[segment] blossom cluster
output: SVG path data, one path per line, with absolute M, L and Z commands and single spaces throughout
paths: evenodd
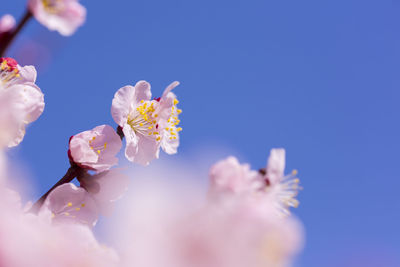
M 285 150 L 281 148 L 272 149 L 264 169 L 252 170 L 248 164 L 241 164 L 233 155 L 216 163 L 210 168 L 208 192 L 194 191 L 180 187 L 179 180 L 172 180 L 161 191 L 155 183 L 148 186 L 135 186 L 132 192 L 128 190 L 132 175 L 123 168 L 117 167 L 124 141 L 124 157 L 131 163 L 147 166 L 154 160 L 159 158 L 160 150 L 170 155 L 178 153 L 181 130 L 179 117 L 182 112 L 174 89 L 180 84 L 176 81 L 167 86 L 160 97 L 152 97 L 150 84 L 146 81 L 139 81 L 134 85 L 128 85 L 117 90 L 111 102 L 111 114 L 116 126 L 100 125 L 69 137 L 66 157 L 71 165 L 62 179 L 36 202 L 23 204 L 19 193 L 9 188 L 8 182 L 13 174 L 8 173 L 6 151 L 20 144 L 25 136 L 27 127 L 41 116 L 45 106 L 44 95 L 37 84 L 37 72 L 35 66 L 21 66 L 13 57 L 0 57 L 0 210 L 3 214 L 0 220 L 0 267 L 53 266 L 105 266 L 226 267 L 288 266 L 302 247 L 303 233 L 301 223 L 291 213 L 290 209 L 298 206 L 297 193 L 301 189 L 296 170 L 285 175 Z M 4 52 L 23 25 L 32 16 L 50 30 L 55 30 L 65 36 L 73 34 L 86 20 L 86 9 L 76 0 L 28 0 L 27 13 L 18 26 L 11 14 L 0 17 L 0 55 Z M 100 216 L 111 216 L 116 202 L 126 194 L 130 195 L 114 228 L 108 230 L 112 236 L 120 236 L 115 249 L 102 244 L 96 239 L 93 230 Z M 196 195 L 207 195 L 200 202 Z M 172 189 L 173 194 L 168 195 L 168 188 Z

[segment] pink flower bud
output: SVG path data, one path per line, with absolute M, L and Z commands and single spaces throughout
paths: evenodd
M 9 32 L 13 30 L 15 28 L 16 22 L 13 16 L 9 14 L 6 14 L 0 18 L 0 34 L 3 33 Z

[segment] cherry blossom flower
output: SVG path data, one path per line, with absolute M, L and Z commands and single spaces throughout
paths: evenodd
M 140 186 L 134 186 L 125 200 L 125 205 L 129 212 L 122 212 L 110 229 L 110 234 L 122 248 L 120 252 L 121 266 L 172 267 L 241 267 L 245 266 L 254 267 L 269 266 L 280 267 L 287 266 L 302 248 L 303 234 L 302 227 L 296 218 L 278 216 L 272 208 L 260 210 L 249 201 L 239 201 L 228 208 L 215 201 L 202 202 L 199 184 L 191 184 L 184 180 L 177 183 L 157 184 L 157 178 L 147 177 L 143 182 L 139 182 Z M 181 192 L 180 186 L 186 189 L 185 194 Z M 157 257 L 154 257 L 154 251 L 157 251 Z M 198 205 L 199 201 L 204 203 Z
M 2 33 L 6 33 L 11 31 L 15 28 L 16 24 L 15 18 L 11 15 L 9 14 L 5 14 L 7 15 L 3 15 L 0 19 L 0 36 Z
M 107 125 L 102 125 L 94 128 L 94 129 L 80 133 L 70 138 L 69 147 L 69 153 L 70 159 L 81 167 L 101 172 L 109 169 L 118 163 L 118 159 L 115 155 L 119 152 L 122 146 L 121 139 L 111 126 Z
M 180 83 L 175 82 L 168 86 L 161 97 L 156 99 L 151 100 L 150 84 L 145 81 L 140 81 L 134 86 L 126 86 L 118 90 L 114 97 L 111 110 L 112 116 L 116 123 L 121 127 L 126 140 L 126 144 L 125 155 L 128 160 L 144 165 L 148 165 L 151 160 L 159 157 L 159 152 L 160 146 L 168 154 L 176 153 L 179 142 L 178 132 L 182 130 L 178 125 L 180 121 L 177 115 L 183 111 L 176 107 L 178 101 L 171 90 Z
M 97 221 L 99 212 L 98 213 L 98 208 L 94 200 L 86 190 L 71 183 L 66 183 L 55 188 L 48 196 L 42 207 L 41 212 L 49 210 L 52 215 L 52 220 L 56 223 L 78 223 L 87 225 L 91 227 L 95 225 Z
M 7 108 L 15 111 L 18 110 L 18 120 L 14 123 L 18 123 L 18 132 L 12 135 L 7 145 L 10 147 L 18 145 L 24 137 L 26 125 L 36 120 L 42 113 L 44 109 L 44 96 L 40 89 L 35 85 L 36 77 L 36 69 L 32 66 L 21 67 L 13 58 L 0 58 L 0 94 L 2 99 L 9 99 L 10 102 Z M 1 106 L 0 109 L 4 112 L 11 112 L 7 111 L 5 106 Z
M 252 189 L 252 185 L 256 179 L 259 175 L 257 171 L 251 171 L 249 164 L 240 164 L 236 158 L 231 156 L 224 160 L 221 160 L 211 167 L 210 172 L 210 188 L 213 194 L 219 194 L 224 192 L 237 193 L 235 194 L 249 193 Z
M 177 250 L 179 261 L 175 266 L 218 267 L 234 267 L 249 266 L 253 267 L 270 266 L 278 267 L 289 266 L 295 255 L 302 249 L 303 233 L 301 224 L 294 218 L 284 218 L 277 216 L 273 210 L 261 210 L 252 205 L 246 205 L 246 203 L 238 203 L 233 209 L 225 210 L 223 206 L 219 206 L 214 202 L 193 216 L 185 220 L 183 225 L 180 225 L 176 242 L 179 246 Z
M 265 208 L 274 207 L 279 214 L 288 215 L 290 207 L 297 207 L 299 203 L 295 198 L 300 188 L 299 183 L 299 179 L 295 177 L 298 171 L 294 171 L 288 175 L 284 176 L 285 160 L 285 149 L 272 149 L 266 169 L 263 169 L 257 172 L 250 169 L 247 164 L 240 164 L 236 158 L 232 157 L 217 163 L 210 169 L 210 195 L 213 197 L 217 196 L 225 200 L 236 202 L 237 200 L 233 198 L 237 196 L 244 198 L 258 206 L 262 209 Z M 234 197 L 230 197 L 226 198 L 227 193 Z
M 295 207 L 295 208 L 299 205 L 299 201 L 295 198 L 301 188 L 299 185 L 300 180 L 296 177 L 297 173 L 297 170 L 293 170 L 290 174 L 286 175 L 284 174 L 285 164 L 285 150 L 281 148 L 277 149 L 272 149 L 270 154 L 266 168 L 265 175 L 261 178 L 264 182 L 260 189 L 266 191 L 267 196 L 275 200 L 276 206 L 281 212 L 285 214 L 289 214 L 289 207 Z
M 50 30 L 54 30 L 58 31 L 62 35 L 67 36 L 71 35 L 85 22 L 86 16 L 86 9 L 76 0 L 29 0 L 28 4 L 31 12 L 38 21 L 45 26 Z
M 113 209 L 114 202 L 123 196 L 126 190 L 129 182 L 129 178 L 118 170 L 112 170 L 93 175 L 87 175 L 79 178 L 81 186 L 78 187 L 71 183 L 67 183 L 59 186 L 50 193 L 46 199 L 40 211 L 51 211 L 53 223 L 73 223 L 84 224 L 93 227 L 96 223 L 100 214 L 105 215 L 110 215 Z

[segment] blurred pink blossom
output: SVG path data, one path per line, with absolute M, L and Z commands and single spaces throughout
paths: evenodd
M 129 182 L 129 177 L 127 176 L 118 169 L 114 169 L 91 176 L 86 176 L 80 179 L 81 187 L 85 188 L 88 192 L 95 202 L 98 210 L 100 214 L 105 215 L 110 215 L 113 209 L 114 202 L 122 197 L 125 192 L 127 191 Z
M 87 225 L 91 227 L 96 224 L 98 217 L 98 208 L 95 202 L 86 190 L 71 183 L 66 183 L 55 188 L 48 196 L 41 209 L 41 213 L 51 211 L 52 221 L 56 223 L 75 223 Z
M 249 164 L 240 164 L 236 158 L 231 156 L 224 160 L 221 160 L 211 167 L 210 172 L 210 189 L 212 194 L 219 194 L 225 192 L 229 192 L 239 194 L 247 193 L 247 194 L 251 193 L 252 185 L 259 175 L 260 174 L 256 171 L 251 170 Z
M 15 118 L 15 122 L 18 126 L 17 132 L 13 133 L 8 141 L 8 146 L 12 147 L 18 145 L 22 140 L 25 134 L 25 129 L 26 125 L 36 120 L 42 113 L 44 109 L 44 96 L 39 87 L 35 84 L 37 75 L 34 66 L 27 66 L 21 67 L 13 58 L 0 58 L 0 97 L 5 102 L 10 101 L 6 106 L 0 106 L 0 110 L 5 113 L 13 113 Z M 12 110 L 5 110 L 10 108 Z
M 54 30 L 58 31 L 61 35 L 67 36 L 71 35 L 85 22 L 86 16 L 86 9 L 80 4 L 78 0 L 29 0 L 28 4 L 30 10 L 33 14 L 36 19 L 50 30 Z
M 300 188 L 299 183 L 299 179 L 295 177 L 298 171 L 293 171 L 290 175 L 284 176 L 285 160 L 285 149 L 272 149 L 266 168 L 259 171 L 254 171 L 250 169 L 249 165 L 245 164 L 240 164 L 236 158 L 230 157 L 215 164 L 210 171 L 210 196 L 219 198 L 226 202 L 237 202 L 236 197 L 244 198 L 248 201 L 253 203 L 261 209 L 267 209 L 272 206 L 280 215 L 288 215 L 290 207 L 298 207 L 298 200 L 295 198 Z
M 268 161 L 266 168 L 266 172 L 263 178 L 265 186 L 261 187 L 260 190 L 265 190 L 266 193 L 264 194 L 267 198 L 272 199 L 277 210 L 287 215 L 291 212 L 288 211 L 291 206 L 296 208 L 299 204 L 299 202 L 296 198 L 298 192 L 301 188 L 299 185 L 300 180 L 296 177 L 297 173 L 297 170 L 293 170 L 290 174 L 286 175 L 284 174 L 285 164 L 285 151 L 282 147 L 277 149 L 271 149 L 270 155 Z
M 281 267 L 290 265 L 295 257 L 301 250 L 303 243 L 303 231 L 302 226 L 296 218 L 278 216 L 272 208 L 261 210 L 244 198 L 237 198 L 233 205 L 226 206 L 217 201 L 209 201 L 200 205 L 199 197 L 202 193 L 198 191 L 199 186 L 189 184 L 180 179 L 168 184 L 160 183 L 149 177 L 144 177 L 142 183 L 134 186 L 129 197 L 124 199 L 125 203 L 113 226 L 109 228 L 109 234 L 114 238 L 120 249 L 121 266 L 172 267 L 257 267 L 268 266 Z M 182 189 L 186 190 L 183 195 Z
M 118 159 L 115 155 L 120 151 L 122 144 L 120 137 L 110 125 L 102 125 L 94 128 L 94 129 L 80 133 L 71 137 L 69 144 L 69 155 L 72 161 L 82 167 L 100 172 L 107 170 L 118 163 Z
M 57 224 L 60 223 L 74 223 L 83 224 L 92 227 L 96 224 L 99 214 L 106 215 L 110 215 L 113 209 L 114 202 L 120 198 L 126 192 L 129 181 L 129 178 L 118 170 L 110 170 L 92 176 L 88 175 L 80 178 L 81 187 L 78 187 L 71 183 L 67 183 L 59 186 L 50 193 L 46 199 L 40 211 L 50 211 L 52 215 L 52 221 Z
M 56 266 L 61 267 L 78 266 L 107 267 L 118 266 L 118 257 L 114 251 L 98 243 L 90 229 L 84 225 L 74 224 L 50 224 L 51 212 L 42 212 L 39 216 L 24 212 L 21 207 L 20 198 L 18 194 L 1 186 L 0 191 L 0 209 L 2 213 L 2 218 L 0 221 L 0 266 L 5 267 L 17 267 L 36 266 L 51 267 Z
M 188 217 L 177 229 L 177 245 L 176 252 L 178 256 L 179 262 L 176 266 L 213 267 L 239 267 L 246 266 L 253 267 L 272 266 L 277 267 L 289 266 L 302 247 L 303 237 L 303 228 L 296 218 L 283 218 L 279 216 L 272 210 L 261 210 L 252 205 L 242 202 L 228 209 L 213 202 L 192 217 Z
M 12 31 L 15 28 L 16 24 L 15 18 L 11 15 L 9 14 L 5 14 L 7 15 L 3 15 L 0 19 L 0 34 Z
M 177 116 L 181 111 L 176 108 L 177 100 L 174 94 L 170 91 L 180 83 L 176 82 L 172 83 L 165 91 L 162 97 L 157 99 L 151 100 L 151 95 L 150 84 L 145 81 L 140 81 L 134 86 L 126 86 L 118 90 L 114 97 L 111 110 L 112 116 L 116 123 L 121 127 L 126 139 L 125 157 L 130 161 L 144 165 L 148 165 L 151 160 L 159 157 L 159 150 L 161 146 L 169 155 L 175 153 L 179 144 L 178 133 L 181 129 L 176 127 L 180 121 Z

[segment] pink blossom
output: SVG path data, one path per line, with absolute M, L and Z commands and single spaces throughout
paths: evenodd
M 100 214 L 105 215 L 110 215 L 113 209 L 114 202 L 123 196 L 126 190 L 129 182 L 129 178 L 118 170 L 110 170 L 92 176 L 88 175 L 79 178 L 82 187 L 78 187 L 71 183 L 67 183 L 59 186 L 50 193 L 46 199 L 40 211 L 51 211 L 53 223 L 75 223 L 87 225 L 92 228 L 96 223 Z
M 29 0 L 28 4 L 30 9 L 30 10 L 38 21 L 52 31 L 54 30 L 58 31 L 61 35 L 67 36 L 71 35 L 85 22 L 86 16 L 86 9 L 76 0 Z
M 302 247 L 303 233 L 301 224 L 294 218 L 281 218 L 272 210 L 261 210 L 252 205 L 246 205 L 246 203 L 238 203 L 231 209 L 227 210 L 213 202 L 203 210 L 184 221 L 184 225 L 178 226 L 178 238 L 175 242 L 179 245 L 177 252 L 180 262 L 175 266 L 214 267 L 237 267 L 246 266 L 253 267 L 272 266 L 276 267 L 289 265 Z
M 167 87 L 162 97 L 157 99 L 151 100 L 151 95 L 150 84 L 145 81 L 140 81 L 134 86 L 126 86 L 118 90 L 113 99 L 111 111 L 114 121 L 121 127 L 126 139 L 126 144 L 125 155 L 128 160 L 144 165 L 148 165 L 151 160 L 159 157 L 159 151 L 160 147 L 169 154 L 175 153 L 179 143 L 178 132 L 182 129 L 176 127 L 179 123 L 178 115 L 181 111 L 176 108 L 178 101 L 175 95 L 170 91 L 180 83 L 176 82 Z
M 9 14 L 5 14 L 7 15 L 3 15 L 0 19 L 0 34 L 12 31 L 15 28 L 16 24 L 15 18 L 11 15 Z
M 265 208 L 274 207 L 279 214 L 288 215 L 290 207 L 298 207 L 298 200 L 295 198 L 300 188 L 299 183 L 299 179 L 295 177 L 298 171 L 294 171 L 288 175 L 284 176 L 285 160 L 285 149 L 272 149 L 268 162 L 267 167 L 257 172 L 250 169 L 247 164 L 239 164 L 236 158 L 232 157 L 217 163 L 211 168 L 210 175 L 210 192 L 212 197 L 218 197 L 230 205 L 230 202 L 244 201 L 235 199 L 237 197 L 243 198 L 257 206 L 261 209 Z
M 211 167 L 210 172 L 210 189 L 214 194 L 218 194 L 224 192 L 230 192 L 239 194 L 248 193 L 252 190 L 252 184 L 255 179 L 259 174 L 255 171 L 250 170 L 250 166 L 247 164 L 240 164 L 236 158 L 231 156 L 224 160 L 221 160 Z
M 19 194 L 0 185 L 0 208 L 2 215 L 0 222 L 0 266 L 5 267 L 17 267 L 36 266 L 51 267 L 56 266 L 61 267 L 78 266 L 107 267 L 118 266 L 118 257 L 113 250 L 98 243 L 90 229 L 84 225 L 76 224 L 51 224 L 51 212 L 43 212 L 38 216 L 33 214 L 24 212 L 20 200 Z
M 298 192 L 301 188 L 299 185 L 300 180 L 296 176 L 298 171 L 294 170 L 289 174 L 284 176 L 285 162 L 285 150 L 281 148 L 276 149 L 271 149 L 270 155 L 268 161 L 266 168 L 266 172 L 263 178 L 264 182 L 265 180 L 267 185 L 262 188 L 266 191 L 267 196 L 275 201 L 277 209 L 284 214 L 289 214 L 289 207 L 298 207 L 299 202 L 296 198 Z
M 24 137 L 26 125 L 36 120 L 42 113 L 44 109 L 44 96 L 40 89 L 35 85 L 36 77 L 36 69 L 32 66 L 21 67 L 13 58 L 0 58 L 0 95 L 2 95 L 0 98 L 7 99 L 10 101 L 7 108 L 14 110 L 13 114 L 18 111 L 18 117 L 15 122 L 18 126 L 17 132 L 10 135 L 10 139 L 8 141 L 8 146 L 12 147 L 18 145 Z M 1 106 L 0 109 L 4 112 L 8 112 L 5 106 Z
M 41 212 L 49 210 L 51 213 L 53 222 L 58 223 L 78 223 L 87 225 L 91 227 L 95 225 L 97 221 L 99 212 L 98 213 L 98 208 L 96 203 L 91 196 L 86 190 L 71 183 L 67 183 L 59 186 L 50 193 L 42 207 Z
M 277 215 L 273 209 L 258 209 L 253 203 L 246 201 L 238 201 L 228 207 L 216 201 L 209 201 L 208 203 L 198 204 L 201 193 L 199 184 L 185 184 L 184 180 L 159 184 L 149 177 L 144 181 L 132 187 L 131 195 L 126 198 L 125 207 L 119 215 L 115 224 L 110 229 L 111 235 L 120 246 L 121 266 L 172 267 L 257 267 L 268 266 L 281 267 L 289 265 L 302 247 L 303 236 L 302 227 L 296 218 L 289 217 L 283 218 Z
M 118 163 L 118 159 L 115 155 L 119 152 L 122 146 L 121 139 L 111 126 L 105 125 L 100 125 L 91 130 L 83 132 L 71 137 L 69 144 L 69 154 L 73 162 L 84 168 L 91 169 L 100 172 L 107 170 Z

